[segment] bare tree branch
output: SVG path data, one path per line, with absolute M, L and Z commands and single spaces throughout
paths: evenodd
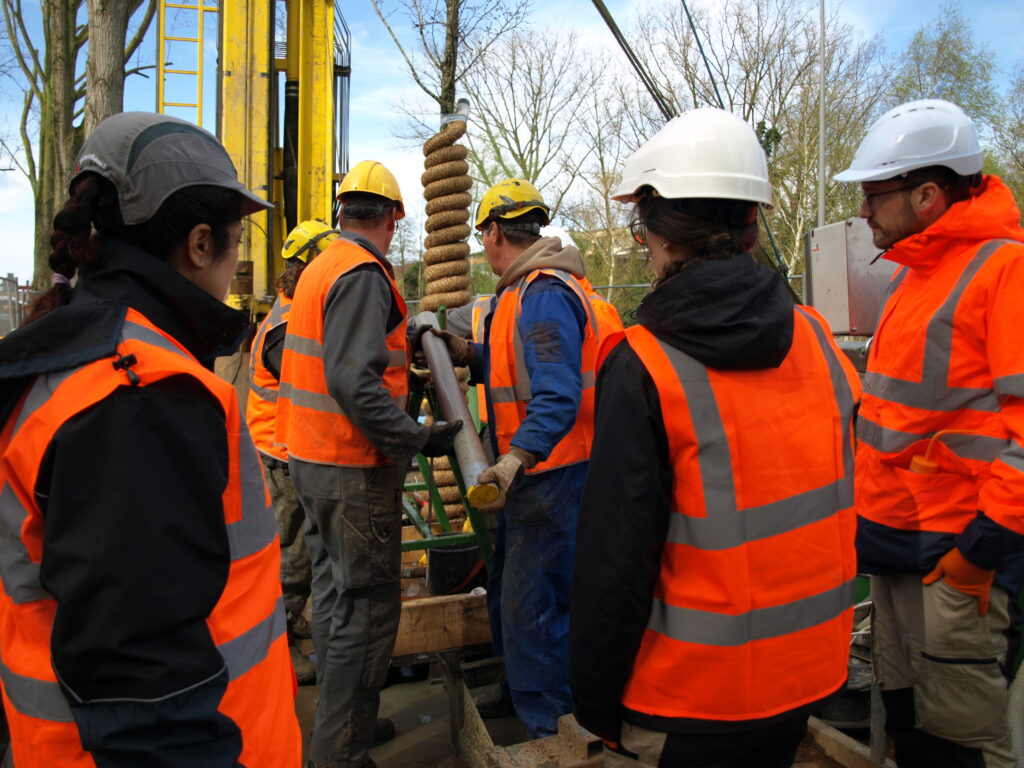
M 158 0 L 147 0 L 147 6 L 144 16 L 135 32 L 135 34 L 125 47 L 124 58 L 125 65 L 129 61 L 141 44 L 149 28 L 157 10 Z M 134 0 L 134 4 L 129 14 L 129 17 L 135 13 L 141 4 L 143 0 Z M 130 73 L 126 71 L 126 77 L 130 74 L 138 73 L 140 69 L 135 69 Z

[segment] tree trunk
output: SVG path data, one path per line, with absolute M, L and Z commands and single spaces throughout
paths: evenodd
M 86 0 L 88 16 L 88 36 L 89 44 L 86 65 L 86 75 L 88 96 L 85 107 L 84 130 L 86 136 L 106 117 L 123 111 L 124 75 L 124 49 L 129 18 L 137 4 L 120 0 Z
M 455 110 L 457 60 L 459 36 L 460 6 L 462 0 L 446 0 L 447 13 L 445 29 L 445 39 L 444 54 L 440 72 L 440 96 L 439 103 L 441 114 L 453 114 Z
M 34 264 L 33 289 L 38 290 L 49 289 L 51 282 L 51 271 L 48 264 L 49 240 L 53 217 L 64 199 L 73 161 L 81 141 L 80 130 L 72 127 L 75 99 L 76 10 L 75 0 L 50 0 L 42 4 L 45 41 L 43 88 L 40 109 L 40 131 L 36 194 L 36 246 Z

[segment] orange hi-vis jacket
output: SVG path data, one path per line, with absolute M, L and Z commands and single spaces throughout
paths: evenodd
M 267 335 L 271 330 L 288 322 L 291 306 L 291 299 L 280 293 L 271 310 L 258 329 L 250 349 L 249 378 L 249 388 L 246 411 L 246 420 L 255 445 L 260 452 L 286 463 L 288 456 L 286 447 L 275 443 L 275 425 L 279 382 L 263 364 L 263 352 Z
M 216 398 L 225 413 L 230 475 L 223 496 L 223 514 L 231 558 L 226 587 L 205 624 L 227 667 L 229 683 L 217 710 L 236 724 L 242 735 L 240 763 L 248 768 L 298 766 L 301 759 L 301 736 L 294 714 L 293 678 L 280 590 L 277 528 L 263 481 L 262 468 L 243 421 L 233 387 L 203 367 L 186 349 L 136 311 L 128 308 L 118 355 L 137 359 L 130 369 L 142 388 L 169 377 L 185 375 L 196 379 Z M 0 514 L 7 532 L 0 560 L 4 591 L 0 595 L 0 670 L 14 759 L 19 768 L 96 766 L 92 756 L 85 751 L 71 709 L 51 663 L 50 638 L 57 605 L 39 582 L 46 522 L 35 497 L 35 485 L 47 447 L 60 427 L 129 382 L 105 357 L 73 369 L 38 376 L 23 395 L 0 434 Z
M 858 549 L 864 573 L 926 572 L 947 552 L 980 511 L 997 524 L 1024 535 L 1024 302 L 1024 232 L 1019 225 L 1020 214 L 1009 191 L 996 177 L 987 176 L 978 195 L 953 205 L 926 230 L 897 243 L 884 257 L 902 265 L 894 274 L 869 353 L 857 429 L 858 444 L 856 498 L 859 518 Z M 935 475 L 910 471 L 911 457 L 928 452 L 939 468 Z
M 589 297 L 597 319 L 598 333 L 599 339 L 602 340 L 614 334 L 623 330 L 623 324 L 620 316 L 614 305 L 595 290 L 587 277 L 579 277 L 578 281 Z
M 406 306 L 395 282 L 375 256 L 348 239 L 338 238 L 304 270 L 292 306 L 282 363 L 282 374 L 278 397 L 276 440 L 286 446 L 290 456 L 310 463 L 354 467 L 373 467 L 392 463 L 355 425 L 328 391 L 323 356 L 324 312 L 328 296 L 336 280 L 360 265 L 375 265 L 387 279 L 403 320 L 385 337 L 390 360 L 382 379 L 382 385 L 401 410 L 405 410 L 408 398 L 408 352 L 406 336 Z
M 770 717 L 816 701 L 841 687 L 846 679 L 856 568 L 854 544 L 852 419 L 859 388 L 855 372 L 835 346 L 823 320 L 811 309 L 796 307 L 792 348 L 778 368 L 730 371 L 710 369 L 638 325 L 624 331 L 625 338 L 649 372 L 659 393 L 674 480 L 671 516 L 649 620 L 621 701 L 627 709 L 655 716 L 733 721 Z M 621 335 L 602 345 L 609 352 Z
M 593 440 L 594 396 L 597 354 L 599 349 L 598 322 L 595 312 L 585 291 L 573 275 L 563 270 L 543 268 L 532 271 L 501 292 L 491 320 L 489 335 L 490 364 L 488 390 L 496 423 L 494 427 L 500 454 L 510 451 L 512 439 L 525 419 L 527 406 L 532 398 L 528 372 L 526 367 L 523 342 L 518 323 L 522 307 L 522 296 L 527 287 L 542 274 L 556 277 L 564 282 L 579 298 L 587 317 L 581 356 L 582 393 L 576 419 L 571 429 L 556 445 L 547 458 L 525 473 L 535 474 L 588 460 Z
M 494 297 L 489 295 L 477 297 L 473 302 L 471 317 L 472 341 L 479 344 L 484 344 L 486 335 L 486 320 Z M 486 424 L 488 420 L 486 400 L 486 386 L 481 383 L 476 386 L 478 415 L 481 425 Z

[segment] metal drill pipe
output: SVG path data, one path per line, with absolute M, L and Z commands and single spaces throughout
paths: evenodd
M 478 508 L 496 499 L 498 495 L 498 488 L 492 483 L 478 483 L 478 477 L 489 465 L 478 435 L 472 426 L 473 422 L 466 399 L 461 390 L 445 341 L 426 331 L 421 337 L 421 343 L 431 373 L 441 415 L 449 423 L 461 419 L 463 426 L 454 437 L 454 450 L 467 490 L 467 499 L 473 506 Z M 439 329 L 437 318 L 433 312 L 423 310 L 414 319 L 416 325 Z

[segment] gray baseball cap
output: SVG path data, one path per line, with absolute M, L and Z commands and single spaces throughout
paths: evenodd
M 241 212 L 242 217 L 274 206 L 251 192 L 239 182 L 235 168 L 225 148 L 213 134 L 184 120 L 167 115 L 145 112 L 123 112 L 109 117 L 100 123 L 86 139 L 76 161 L 69 189 L 83 173 L 94 172 L 111 181 L 117 187 L 122 218 L 126 225 L 140 224 L 152 218 L 170 194 L 186 187 L 196 185 L 213 185 L 236 191 L 242 197 Z

